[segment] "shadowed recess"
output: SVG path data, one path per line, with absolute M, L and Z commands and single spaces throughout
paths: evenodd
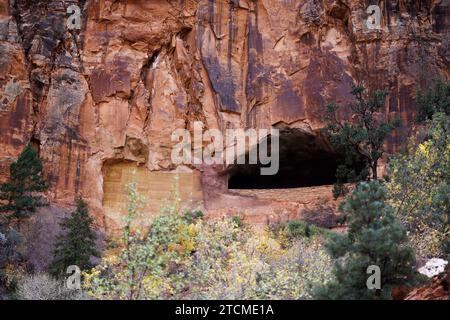
M 335 172 L 340 161 L 342 161 L 342 155 L 334 151 L 325 137 L 320 132 L 310 133 L 300 129 L 288 129 L 280 130 L 280 139 L 279 158 L 280 166 L 277 174 L 269 176 L 260 175 L 261 164 L 253 165 L 232 165 L 228 171 L 229 176 L 228 185 L 228 189 L 269 189 L 292 188 L 326 185 L 332 184 L 336 182 Z

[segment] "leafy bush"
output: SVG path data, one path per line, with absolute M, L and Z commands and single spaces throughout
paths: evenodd
M 0 228 L 0 268 L 8 263 L 18 263 L 21 259 L 21 255 L 18 251 L 17 247 L 23 242 L 23 236 L 19 233 L 13 229 L 4 229 Z
M 139 240 L 132 244 L 133 249 L 112 254 L 105 257 L 100 265 L 85 274 L 85 287 L 91 296 L 100 299 L 289 299 L 310 298 L 310 288 L 315 285 L 324 283 L 330 279 L 331 260 L 325 251 L 319 238 L 315 237 L 309 241 L 297 240 L 288 248 L 282 248 L 280 243 L 266 234 L 256 235 L 239 228 L 230 219 L 214 223 L 206 223 L 200 220 L 193 224 L 187 224 L 179 215 L 157 217 L 151 229 L 154 236 L 143 241 Z M 124 252 L 129 253 L 131 258 L 125 263 Z M 136 276 L 131 277 L 130 266 L 134 267 Z
M 294 220 L 286 223 L 286 228 L 288 236 L 298 239 L 301 238 L 307 238 L 319 235 L 319 236 L 323 236 L 327 237 L 334 233 L 329 230 L 315 226 L 316 225 L 311 225 L 306 222 L 298 220 Z
M 434 114 L 438 112 L 450 115 L 450 82 L 447 82 L 441 78 L 438 78 L 435 82 L 433 87 L 426 91 L 418 90 L 417 95 L 417 106 L 416 121 L 419 122 L 432 119 Z
M 4 287 L 10 294 L 14 295 L 14 293 L 17 289 L 18 285 L 23 278 L 26 274 L 26 270 L 23 264 L 11 263 L 7 263 L 0 271 L 1 283 Z
M 241 228 L 245 226 L 245 225 L 241 217 L 236 215 L 232 217 L 232 221 L 236 227 Z
M 224 221 L 222 223 L 210 226 L 205 226 L 204 231 L 200 233 L 201 239 L 197 245 L 190 269 L 197 280 L 192 283 L 193 287 L 188 295 L 189 298 L 199 299 L 311 299 L 310 291 L 313 286 L 326 283 L 331 279 L 331 260 L 325 251 L 320 238 L 314 237 L 309 240 L 301 239 L 294 242 L 290 247 L 284 248 L 278 240 L 271 237 L 267 234 L 258 234 L 244 235 L 239 231 L 234 236 L 235 240 L 228 238 L 229 231 L 237 232 L 232 223 Z
M 23 241 L 23 237 L 21 234 L 10 228 L 6 228 L 2 227 L 4 228 L 0 228 L 0 285 L 3 285 L 7 290 L 12 292 L 16 289 L 17 283 L 22 273 L 20 271 L 22 270 L 21 263 L 23 259 L 22 255 L 18 248 Z
M 183 286 L 187 279 L 185 272 L 180 271 L 180 265 L 193 250 L 193 239 L 196 230 L 178 213 L 179 208 L 178 199 L 162 208 L 161 215 L 154 219 L 148 231 L 143 232 L 137 228 L 131 228 L 136 217 L 141 214 L 140 210 L 143 206 L 143 199 L 137 192 L 137 184 L 133 181 L 128 187 L 128 213 L 124 220 L 124 224 L 122 238 L 118 248 L 106 253 L 100 265 L 84 274 L 85 285 L 90 295 L 98 299 L 125 299 L 129 300 L 142 299 L 153 299 L 169 297 Z
M 410 236 L 419 256 L 424 257 L 433 257 L 441 255 L 445 245 L 445 240 L 449 238 L 450 190 L 450 116 L 437 112 L 429 126 L 429 139 L 416 146 L 412 144 L 404 154 L 399 154 L 390 159 L 389 167 L 390 175 L 387 185 L 388 191 L 397 216 L 410 233 Z
M 137 211 L 136 201 L 139 197 L 135 192 L 135 188 L 131 187 L 130 194 L 129 214 L 120 246 L 106 253 L 98 266 L 84 274 L 84 286 L 90 296 L 100 299 L 289 299 L 310 298 L 310 287 L 314 285 L 326 283 L 330 279 L 331 259 L 326 253 L 319 238 L 315 237 L 308 240 L 297 240 L 288 247 L 284 247 L 268 233 L 256 233 L 241 227 L 231 218 L 216 222 L 207 222 L 200 219 L 191 220 L 178 213 L 179 205 L 173 204 L 162 210 L 161 214 L 154 219 L 148 231 L 143 232 L 129 228 Z
M 198 220 L 201 219 L 203 219 L 204 215 L 202 211 L 198 210 L 191 210 L 184 213 L 184 219 L 189 223 L 193 223 Z

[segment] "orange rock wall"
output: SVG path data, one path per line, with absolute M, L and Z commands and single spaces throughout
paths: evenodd
M 405 125 L 388 142 L 391 151 L 401 145 L 411 128 L 417 86 L 427 87 L 438 74 L 449 79 L 449 0 L 377 1 L 382 10 L 381 31 L 367 30 L 365 9 L 374 1 L 358 0 L 182 0 L 119 0 L 37 0 L 0 0 L 0 178 L 6 178 L 8 165 L 30 140 L 38 147 L 51 186 L 47 197 L 58 206 L 71 206 L 78 195 L 83 195 L 88 201 L 101 227 L 108 228 L 104 203 L 109 198 L 108 169 L 111 164 L 134 162 L 145 177 L 162 172 L 171 172 L 177 168 L 170 160 L 171 134 L 177 127 L 192 130 L 193 121 L 203 121 L 205 128 L 268 128 L 275 125 L 299 127 L 310 133 L 323 126 L 323 114 L 328 100 L 344 103 L 351 98 L 349 91 L 353 82 L 363 83 L 369 89 L 387 88 L 390 93 L 383 116 L 389 118 L 400 116 Z M 227 193 L 225 179 L 218 174 L 224 167 L 191 166 L 192 176 L 199 176 L 206 211 L 217 212 L 246 208 L 258 216 L 270 210 L 270 204 L 235 198 Z M 72 3 L 82 8 L 82 30 L 68 30 L 66 8 Z M 191 190 L 190 182 L 179 187 Z M 342 117 L 350 116 L 344 111 Z

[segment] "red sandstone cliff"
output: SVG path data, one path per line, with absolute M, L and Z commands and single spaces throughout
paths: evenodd
M 327 101 L 345 102 L 351 98 L 349 92 L 353 82 L 363 83 L 369 89 L 387 88 L 390 92 L 384 116 L 389 118 L 400 116 L 405 124 L 388 142 L 391 151 L 401 145 L 409 131 L 415 105 L 414 97 L 417 86 L 426 87 L 438 75 L 449 78 L 450 0 L 421 0 L 378 1 L 382 13 L 381 30 L 368 30 L 366 25 L 368 1 L 356 0 L 335 1 L 331 0 L 86 0 L 0 0 L 0 178 L 5 179 L 9 165 L 30 140 L 40 151 L 51 187 L 47 196 L 57 206 L 71 206 L 76 195 L 83 194 L 96 214 L 101 227 L 114 228 L 119 220 L 117 214 L 104 208 L 119 208 L 123 199 L 123 189 L 137 163 L 142 190 L 149 194 L 154 206 L 169 193 L 173 182 L 171 172 L 177 168 L 170 161 L 172 131 L 178 128 L 192 129 L 193 120 L 201 120 L 209 128 L 268 128 L 272 126 L 296 128 L 312 141 L 312 148 L 321 144 L 315 131 L 323 126 L 322 118 Z M 244 207 L 251 208 L 250 217 L 268 211 L 268 203 L 250 198 L 243 200 L 227 193 L 223 177 L 217 174 L 224 168 L 206 167 L 183 168 L 179 182 L 185 199 L 202 200 L 207 210 L 225 211 L 238 202 Z M 66 8 L 74 3 L 82 9 L 82 30 L 68 30 Z M 271 214 L 283 214 L 284 203 L 271 210 Z

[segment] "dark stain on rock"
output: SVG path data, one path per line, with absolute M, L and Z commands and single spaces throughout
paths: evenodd
M 213 28 L 214 28 L 214 18 L 215 12 L 214 8 L 215 2 L 214 0 L 209 0 L 209 17 L 210 27 Z
M 400 105 L 399 111 L 403 114 L 405 115 L 406 121 L 408 123 L 406 123 L 402 125 L 407 125 L 413 122 L 414 118 L 415 110 L 415 101 L 412 97 L 412 93 L 414 92 L 414 86 L 408 86 L 402 85 L 400 88 L 399 95 L 400 99 L 399 100 L 399 107 Z
M 398 98 L 397 91 L 397 85 L 398 84 L 394 83 L 390 86 L 389 90 L 390 92 L 388 99 L 388 101 L 389 107 L 388 112 L 399 112 Z
M 229 72 L 222 68 L 217 57 L 204 54 L 203 57 L 203 62 L 208 72 L 210 80 L 214 90 L 218 95 L 220 101 L 221 111 L 240 112 L 240 107 L 237 102 L 235 97 L 236 93 L 236 86 L 234 82 L 233 75 Z
M 220 34 L 220 21 L 215 21 L 215 0 L 209 0 L 208 12 L 209 18 L 209 27 L 215 39 L 216 48 L 205 48 L 205 50 L 201 50 L 202 61 L 209 76 L 213 89 L 217 95 L 219 105 L 221 111 L 234 112 L 238 113 L 241 111 L 241 107 L 236 98 L 237 86 L 235 82 L 235 78 L 233 72 L 231 56 L 231 50 L 228 45 L 227 51 L 228 58 L 224 65 L 222 65 L 219 58 L 219 54 L 221 45 L 221 40 L 217 38 Z M 200 48 L 203 48 L 206 30 L 205 27 L 200 24 L 198 30 L 198 44 Z M 203 16 L 206 12 L 199 10 L 198 15 Z M 232 31 L 229 31 L 229 41 L 232 41 Z M 219 29 L 215 29 L 217 24 Z M 220 20 L 220 11 L 218 16 Z
M 322 52 L 317 51 L 312 57 L 308 69 L 307 78 L 302 92 L 305 97 L 306 107 L 308 118 L 316 119 L 322 121 L 325 113 L 325 105 L 330 101 L 334 101 L 339 104 L 346 104 L 353 100 L 350 93 L 353 80 L 345 71 L 345 67 L 341 59 L 334 53 L 328 51 Z M 344 118 L 349 118 L 349 111 L 342 109 L 338 116 Z
M 276 119 L 282 119 L 289 123 L 299 119 L 305 119 L 305 108 L 303 103 L 303 99 L 299 96 L 298 92 L 295 90 L 291 81 L 286 79 L 282 84 L 281 91 L 277 97 L 275 106 L 273 110 Z
M 450 1 L 447 1 L 443 0 L 440 4 L 435 6 L 432 12 L 433 20 L 434 21 L 433 26 L 433 31 L 437 33 L 442 33 L 448 31 L 450 28 Z
M 232 57 L 233 45 L 234 33 L 233 12 L 234 6 L 233 2 L 229 2 L 229 8 L 228 13 L 229 17 L 228 24 L 228 51 L 227 58 L 228 68 L 228 72 L 231 73 L 232 71 L 231 66 L 232 68 L 232 63 L 231 61 Z
M 27 99 L 26 94 L 23 93 L 17 97 L 15 107 L 11 113 L 9 114 L 8 121 L 9 128 L 8 131 L 15 129 L 22 131 L 22 129 L 28 125 L 29 117 L 31 106 L 29 99 Z
M 263 44 L 262 35 L 259 30 L 258 25 L 259 21 L 257 20 L 259 19 L 258 12 L 258 8 L 257 4 L 255 4 L 253 16 L 254 16 L 254 19 L 249 19 L 249 31 L 248 38 L 249 48 L 251 48 L 255 50 L 257 54 L 262 54 L 263 52 Z M 251 16 L 252 14 L 248 15 Z
M 67 151 L 68 155 L 67 156 L 66 169 L 65 171 L 66 173 L 64 177 L 65 178 L 64 183 L 65 181 L 65 187 L 67 188 L 69 184 L 70 172 L 70 171 L 72 164 L 72 151 L 73 153 L 72 147 L 73 149 L 72 139 L 68 138 L 70 139 L 65 139 L 67 140 L 65 144 L 68 146 Z
M 272 83 L 266 74 L 269 72 L 268 68 L 264 66 L 262 59 L 263 53 L 263 39 L 258 27 L 258 10 L 256 2 L 255 4 L 254 11 L 249 13 L 248 18 L 248 66 L 246 91 L 248 100 L 256 99 L 256 103 L 260 102 L 262 98 L 263 87 Z
M 306 45 L 311 46 L 315 44 L 315 40 L 314 35 L 310 32 L 308 32 L 304 34 L 300 37 L 301 44 L 302 43 Z

